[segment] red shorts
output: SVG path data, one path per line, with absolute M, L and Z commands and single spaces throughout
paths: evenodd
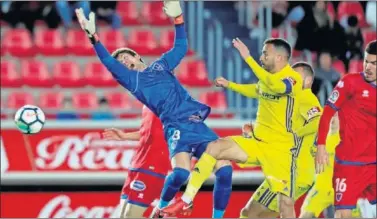
M 376 166 L 375 164 L 359 166 L 351 165 L 340 164 L 335 162 L 334 171 L 333 182 L 333 186 L 335 193 L 335 209 L 352 209 L 356 207 L 357 202 L 359 198 L 364 198 L 368 199 L 371 203 L 375 203 L 377 198 L 376 185 Z
M 140 170 L 128 170 L 128 176 L 126 180 L 122 189 L 121 198 L 126 199 L 128 203 L 136 205 L 143 207 L 149 207 L 155 199 L 159 199 L 162 189 L 164 185 L 165 176 L 164 175 L 151 172 L 144 171 L 140 172 Z

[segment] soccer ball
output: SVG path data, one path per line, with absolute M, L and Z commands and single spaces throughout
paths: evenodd
M 27 134 L 35 134 L 41 131 L 43 127 L 45 120 L 45 115 L 44 113 L 39 107 L 31 105 L 26 105 L 17 110 L 17 111 L 15 115 L 15 122 L 17 127 L 22 133 Z

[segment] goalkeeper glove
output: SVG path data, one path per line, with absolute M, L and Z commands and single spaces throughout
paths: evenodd
M 85 16 L 82 8 L 80 8 L 75 10 L 78 21 L 79 22 L 81 27 L 87 34 L 92 44 L 94 44 L 99 41 L 98 36 L 96 33 L 95 18 L 95 13 L 91 12 L 90 11 L 89 18 L 88 20 Z
M 174 23 L 177 24 L 181 24 L 184 22 L 182 14 L 182 10 L 180 5 L 180 1 L 176 0 L 175 1 L 169 0 L 165 0 L 163 10 L 165 14 L 169 17 L 174 18 Z

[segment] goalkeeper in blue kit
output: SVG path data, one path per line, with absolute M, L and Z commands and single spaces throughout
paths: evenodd
M 200 158 L 209 143 L 214 142 L 219 138 L 204 122 L 210 112 L 210 107 L 195 100 L 189 94 L 178 81 L 172 72 L 184 57 L 188 49 L 187 37 L 184 27 L 184 21 L 179 1 L 164 1 L 164 12 L 175 21 L 175 38 L 174 47 L 150 65 L 148 67 L 136 52 L 128 48 L 121 48 L 110 54 L 101 43 L 96 33 L 95 20 L 95 14 L 91 12 L 88 20 L 81 9 L 77 9 L 76 14 L 81 27 L 87 34 L 100 60 L 112 74 L 115 79 L 135 97 L 159 117 L 164 126 L 164 135 L 168 143 L 173 172 L 166 178 L 158 206 L 151 217 L 162 217 L 160 210 L 166 207 L 189 177 L 191 165 L 191 156 Z M 214 192 L 214 201 L 213 218 L 222 218 L 228 203 L 231 191 L 232 169 L 230 161 L 219 161 L 214 169 L 216 177 Z

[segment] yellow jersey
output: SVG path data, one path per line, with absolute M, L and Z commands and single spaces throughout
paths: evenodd
M 299 106 L 299 110 L 301 117 L 298 118 L 297 123 L 302 125 L 303 127 L 296 132 L 305 136 L 299 138 L 299 145 L 297 149 L 297 153 L 298 155 L 296 163 L 297 165 L 297 182 L 300 184 L 313 184 L 315 177 L 315 163 L 311 153 L 312 148 L 314 144 L 319 124 L 319 120 L 323 110 L 317 97 L 312 93 L 311 89 L 304 89 L 298 97 Z M 305 133 L 301 133 L 303 130 L 303 128 L 306 128 Z
M 299 105 L 295 99 L 301 93 L 303 85 L 303 80 L 300 74 L 293 70 L 289 64 L 288 64 L 279 72 L 272 74 L 263 69 L 253 58 L 250 57 L 245 60 L 259 79 L 257 86 L 259 103 L 257 113 L 254 130 L 255 137 L 260 140 L 267 142 L 281 142 L 283 143 L 288 142 L 288 146 L 290 142 L 294 142 L 294 138 L 292 133 L 296 125 L 293 123 L 299 115 Z M 280 147 L 277 143 L 275 147 Z

